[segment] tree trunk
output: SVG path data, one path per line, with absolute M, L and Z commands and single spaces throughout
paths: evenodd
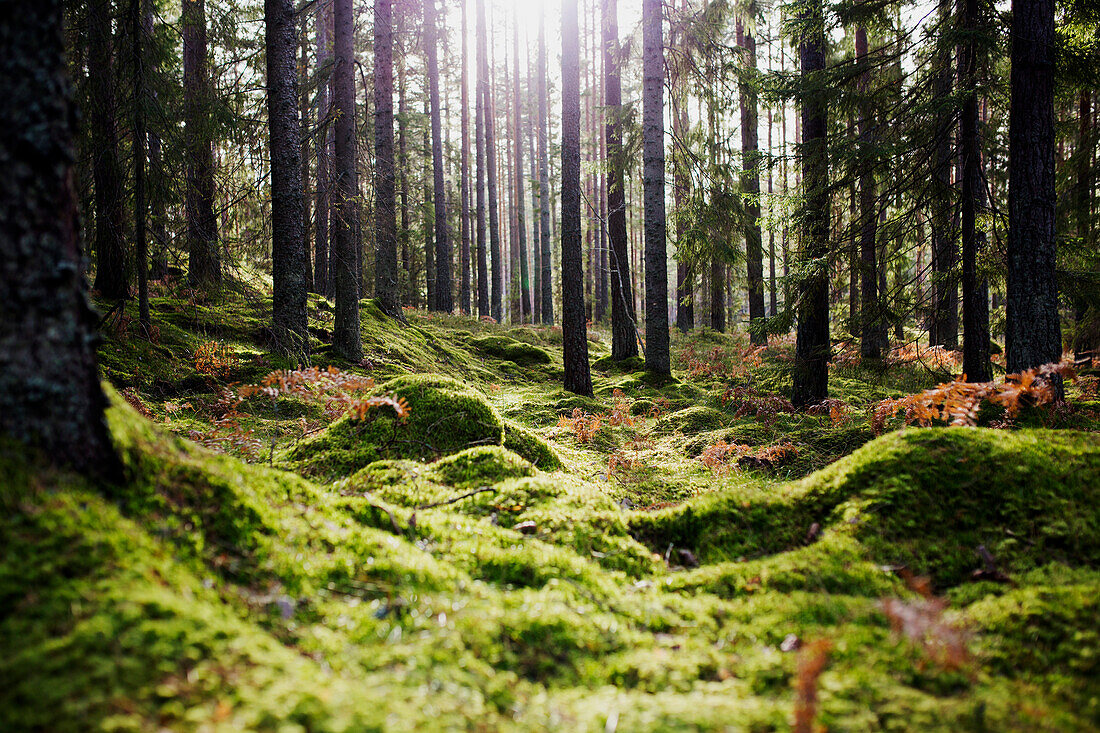
M 488 82 L 484 77 L 487 57 L 484 8 L 484 0 L 476 0 L 477 66 L 477 83 L 475 95 L 476 190 L 477 194 L 476 217 L 478 311 L 479 318 L 491 317 L 490 299 L 488 277 L 488 264 L 486 234 L 486 196 L 487 158 L 485 128 L 486 116 L 486 96 L 483 92 L 483 85 Z
M 306 309 L 307 295 L 307 261 L 302 218 L 303 200 L 301 169 L 301 130 L 297 113 L 298 98 L 296 57 L 297 41 L 295 11 L 291 0 L 264 0 L 268 92 L 268 117 L 271 164 L 271 201 L 274 331 L 277 350 L 300 363 L 308 362 L 309 344 Z
M 122 468 L 103 417 L 106 404 L 95 359 L 96 317 L 88 305 L 85 282 L 81 272 L 81 251 L 73 179 L 73 112 L 64 56 L 61 0 L 24 3 L 0 25 L 0 46 L 6 50 L 0 63 L 0 87 L 5 103 L 0 110 L 0 167 L 4 172 L 0 191 L 0 313 L 0 435 L 35 448 L 45 460 L 68 465 L 85 474 L 113 481 L 122 479 Z
M 462 0 L 461 7 L 462 18 L 461 29 L 462 36 L 461 107 L 461 161 L 460 184 L 461 211 L 460 216 L 460 265 L 461 269 L 460 292 L 460 308 L 462 313 L 467 314 L 471 313 L 471 266 L 470 197 L 469 146 L 468 54 L 468 38 L 467 0 Z
M 952 162 L 951 139 L 953 115 L 944 111 L 942 121 L 938 128 L 931 175 L 933 224 L 932 229 L 932 252 L 933 294 L 930 345 L 941 345 L 951 350 L 958 347 L 958 287 L 955 280 L 956 246 L 950 218 L 952 189 L 949 181 Z M 934 97 L 945 100 L 952 92 L 950 55 L 945 46 L 937 55 L 938 68 L 934 82 Z M 947 0 L 941 0 L 940 18 L 948 17 Z
M 142 0 L 130 0 L 130 29 L 132 46 L 133 86 L 135 99 L 133 103 L 134 219 L 135 256 L 138 279 L 139 303 L 139 323 L 145 336 L 149 337 L 151 329 L 148 292 L 148 245 L 146 235 L 147 206 L 146 195 L 146 116 L 147 90 L 145 78 L 144 21 L 142 9 Z
M 375 205 L 374 209 L 375 257 L 375 295 L 383 312 L 395 317 L 400 316 L 400 309 L 397 252 L 393 109 L 393 0 L 375 0 L 374 43 L 374 144 L 375 160 L 374 173 Z M 430 47 L 433 42 L 427 25 L 430 3 L 425 1 L 425 42 Z M 439 105 L 437 86 L 435 103 Z
M 879 333 L 882 321 L 882 307 L 877 287 L 876 239 L 878 221 L 874 142 L 872 135 L 873 119 L 873 107 L 868 97 L 871 75 L 869 68 L 861 72 L 858 81 L 860 100 L 858 129 L 859 141 L 859 217 L 860 249 L 859 276 L 862 308 L 859 317 L 861 359 L 870 362 L 879 362 L 882 357 Z M 868 45 L 866 28 L 861 26 L 856 31 L 855 45 L 857 64 L 868 64 Z
M 331 129 L 329 83 L 318 84 L 317 102 L 318 108 L 318 130 L 315 143 L 317 163 L 315 202 L 315 238 L 314 283 L 317 292 L 327 296 L 332 294 L 329 271 L 330 174 L 329 145 L 329 133 Z M 332 59 L 332 42 L 330 28 L 332 17 L 332 0 L 317 0 L 315 11 L 316 65 L 327 72 Z
M 647 371 L 656 375 L 671 375 L 667 296 L 667 266 L 664 176 L 665 172 L 663 87 L 664 83 L 664 62 L 661 0 L 643 0 L 642 11 L 643 51 L 643 163 L 645 255 L 645 304 L 646 326 L 645 358 Z
M 767 337 L 763 329 L 763 320 L 766 316 L 764 296 L 762 240 L 760 222 L 760 195 L 759 172 L 760 156 L 758 148 L 758 108 L 756 88 L 756 42 L 751 29 L 745 33 L 742 21 L 738 19 L 736 29 L 738 46 L 744 49 L 745 72 L 748 77 L 740 85 L 741 131 L 743 162 L 742 187 L 746 197 L 745 215 L 746 219 L 745 230 L 750 330 L 750 342 L 755 345 L 767 344 Z M 751 26 L 755 24 L 756 8 L 754 0 L 750 0 L 746 11 Z
M 129 295 L 125 244 L 122 173 L 119 158 L 119 140 L 117 126 L 116 76 L 114 72 L 111 0 L 93 0 L 89 3 L 87 18 L 89 38 L 88 74 L 90 84 L 89 97 L 93 158 L 93 172 L 95 199 L 95 239 L 96 273 L 94 288 L 105 298 L 125 300 Z
M 359 321 L 359 276 L 357 272 L 357 228 L 358 191 L 356 165 L 355 120 L 355 93 L 353 43 L 354 16 L 351 0 L 334 0 L 334 38 L 333 105 L 335 144 L 333 160 L 333 195 L 332 199 L 330 276 L 333 280 L 336 301 L 334 314 L 333 347 L 335 353 L 350 362 L 358 362 L 363 357 Z
M 522 133 L 521 100 L 518 33 L 519 33 L 518 14 L 515 14 L 513 26 L 514 35 L 513 42 L 513 87 L 515 120 L 514 124 L 515 192 L 516 226 L 518 235 L 521 307 L 523 315 L 523 322 L 534 321 L 530 318 L 532 311 L 530 278 L 526 231 Z
M 479 67 L 480 76 L 479 89 L 483 98 L 484 126 L 487 167 L 488 224 L 490 248 L 492 252 L 491 273 L 491 317 L 498 323 L 503 322 L 503 256 L 501 247 L 499 227 L 499 202 L 497 194 L 497 166 L 494 127 L 494 111 L 490 88 L 490 70 L 488 60 L 488 49 L 485 39 L 484 0 L 478 0 L 478 29 L 480 62 Z
M 960 152 L 962 160 L 961 203 L 963 344 L 963 371 L 968 381 L 983 382 L 991 380 L 988 300 L 988 282 L 978 272 L 978 259 L 984 236 L 979 233 L 976 224 L 979 201 L 984 201 L 984 183 L 981 168 L 981 147 L 978 130 L 977 69 L 977 41 L 974 35 L 979 29 L 979 0 L 958 0 L 958 8 L 967 37 L 959 47 L 958 56 L 960 86 L 964 92 L 960 123 Z
M 805 11 L 802 20 L 806 25 L 805 35 L 800 41 L 800 56 L 802 81 L 801 108 L 802 144 L 800 151 L 803 184 L 804 209 L 802 220 L 804 228 L 801 258 L 806 272 L 801 278 L 797 312 L 798 318 L 795 362 L 791 403 L 801 408 L 818 404 L 828 396 L 828 363 L 830 355 L 829 324 L 828 255 L 829 221 L 827 121 L 827 92 L 816 78 L 825 68 L 826 51 L 822 4 L 817 1 Z
M 215 191 L 211 107 L 213 102 L 212 88 L 208 67 L 204 0 L 183 0 L 181 18 L 183 30 L 184 102 L 186 174 L 186 188 L 185 205 L 189 259 L 189 282 L 192 288 L 203 289 L 219 286 L 222 278 L 217 223 L 214 207 Z
M 432 143 L 434 223 L 435 239 L 435 300 L 428 305 L 438 311 L 447 312 L 453 311 L 452 265 L 451 245 L 448 235 L 442 144 L 437 37 L 435 0 L 424 0 L 424 41 L 427 51 L 427 68 L 431 111 L 430 118 Z M 392 102 L 390 102 L 390 126 L 392 139 Z M 392 76 L 390 87 L 392 98 Z M 392 160 L 392 141 L 390 147 Z
M 313 274 L 311 235 L 313 217 L 310 184 L 311 162 L 311 140 L 307 132 L 312 125 L 310 103 L 308 91 L 309 84 L 308 59 L 308 16 L 302 14 L 301 19 L 301 26 L 298 32 L 297 43 L 300 54 L 297 71 L 299 103 L 299 133 L 301 137 L 300 171 L 302 200 L 302 230 L 304 275 L 307 291 L 314 294 L 322 292 L 315 286 Z
M 1091 217 L 1093 183 L 1092 182 L 1092 160 L 1094 153 L 1092 141 L 1092 90 L 1084 89 L 1079 92 L 1079 132 L 1077 158 L 1075 209 L 1077 236 L 1081 238 L 1084 251 L 1092 251 Z M 1082 298 L 1077 298 L 1074 316 L 1075 322 L 1074 355 L 1075 363 L 1086 359 L 1091 345 L 1080 330 L 1084 324 L 1086 305 Z
M 551 253 L 550 199 L 548 131 L 547 71 L 545 32 L 545 15 L 540 16 L 538 58 L 538 67 L 539 123 L 538 127 L 539 147 L 539 206 L 541 261 L 542 274 L 541 278 L 542 324 L 551 326 L 554 322 Z
M 1007 371 L 1016 372 L 1060 360 L 1062 349 L 1056 280 L 1054 128 L 1053 99 L 1054 45 L 1054 0 L 1014 0 L 1011 28 L 1011 95 L 1009 141 L 1009 218 L 1006 328 Z
M 618 360 L 638 356 L 636 316 L 634 312 L 628 248 L 624 180 L 625 159 L 622 142 L 622 124 L 621 75 L 622 51 L 619 45 L 617 17 L 617 0 L 602 0 L 602 27 L 605 81 L 604 85 L 607 120 L 605 131 L 608 169 L 607 179 L 608 225 L 610 244 L 609 270 L 610 274 L 612 333 L 612 358 Z
M 562 8 L 562 187 L 561 191 L 562 317 L 564 371 L 564 389 L 574 393 L 589 396 L 593 395 L 588 353 L 583 285 L 584 281 L 581 221 L 580 79 L 579 54 L 578 0 L 564 0 Z

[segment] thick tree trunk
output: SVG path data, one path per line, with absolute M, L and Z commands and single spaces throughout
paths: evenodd
M 277 350 L 302 364 L 308 361 L 309 343 L 306 312 L 308 263 L 303 228 L 303 198 L 301 172 L 301 131 L 297 111 L 298 98 L 296 57 L 297 35 L 294 6 L 290 0 L 265 0 L 268 119 L 271 162 L 271 202 L 274 330 Z
M 382 311 L 397 318 L 400 312 L 397 252 L 393 109 L 393 44 L 392 0 L 376 0 L 374 7 L 374 149 L 375 155 L 374 178 L 375 205 L 374 209 L 375 257 L 375 293 Z M 430 2 L 425 2 L 426 22 Z M 431 31 L 426 27 L 425 32 L 430 36 Z M 438 92 L 436 87 L 436 104 L 438 104 Z M 429 47 L 433 41 L 426 38 Z
M 933 223 L 932 230 L 932 253 L 933 295 L 930 343 L 954 350 L 958 345 L 958 287 L 955 277 L 957 250 L 951 219 L 951 196 L 950 175 L 952 164 L 951 138 L 953 115 L 945 111 L 943 121 L 937 128 L 937 135 L 931 170 Z M 938 54 L 937 62 L 938 68 L 934 83 L 934 94 L 937 99 L 946 99 L 952 92 L 951 57 L 946 48 Z M 947 0 L 941 0 L 940 18 L 948 16 Z
M 318 130 L 315 142 L 317 163 L 315 198 L 315 238 L 314 281 L 316 292 L 328 296 L 332 294 L 329 271 L 330 203 L 330 170 L 329 143 L 331 126 L 329 84 L 324 82 L 318 86 L 317 100 L 318 116 Z M 315 8 L 316 66 L 328 73 L 332 58 L 331 22 L 332 18 L 332 0 L 318 0 Z
M 607 120 L 605 130 L 608 170 L 607 180 L 608 224 L 610 247 L 609 257 L 612 329 L 612 358 L 618 360 L 638 356 L 636 316 L 634 312 L 627 235 L 624 175 L 625 159 L 622 142 L 622 125 L 621 74 L 622 52 L 619 45 L 617 17 L 617 0 L 602 0 L 602 24 L 605 79 L 604 85 Z
M 760 154 L 758 148 L 758 103 L 754 77 L 740 83 L 741 132 L 743 164 L 742 187 L 747 197 L 745 209 L 745 233 L 750 329 L 750 340 L 753 345 L 767 344 L 767 337 L 763 330 L 763 320 L 766 314 L 764 296 L 762 239 L 760 226 L 759 177 Z M 745 73 L 751 77 L 756 74 L 756 42 L 751 29 L 746 33 L 739 19 L 736 25 L 737 43 L 744 51 Z M 750 0 L 747 11 L 751 24 L 755 23 L 756 9 L 754 0 Z
M 185 205 L 189 259 L 189 282 L 192 288 L 203 289 L 219 286 L 222 278 L 217 221 L 214 209 L 215 192 L 211 108 L 213 101 L 208 66 L 204 0 L 183 0 L 181 18 L 183 30 L 184 101 L 186 184 Z
M 333 183 L 331 230 L 330 276 L 333 280 L 335 299 L 333 346 L 335 353 L 348 361 L 357 362 L 363 358 L 359 320 L 359 275 L 357 271 L 358 229 L 356 221 L 358 212 L 355 129 L 355 95 L 353 41 L 354 18 L 351 0 L 334 0 L 333 108 L 335 144 L 332 175 Z
M 858 82 L 860 102 L 858 129 L 859 139 L 859 220 L 860 244 L 859 279 L 862 291 L 861 296 L 862 308 L 859 317 L 861 359 L 870 362 L 879 362 L 882 356 L 878 334 L 881 328 L 882 310 L 877 285 L 876 247 L 878 212 L 875 174 L 874 141 L 872 137 L 873 115 L 872 104 L 868 98 L 871 75 L 869 69 L 865 69 L 860 75 Z M 868 61 L 868 45 L 866 29 L 861 26 L 856 31 L 855 46 L 857 63 L 865 65 Z
M 671 374 L 669 339 L 665 199 L 664 102 L 663 97 L 664 75 L 664 59 L 661 0 L 643 0 L 642 11 L 643 51 L 643 126 L 642 130 L 643 164 L 645 255 L 645 303 L 646 325 L 645 357 L 647 371 L 658 376 Z
M 308 293 L 321 293 L 315 286 L 313 274 L 311 233 L 313 228 L 312 193 L 310 188 L 311 176 L 311 139 L 307 132 L 312 126 L 310 101 L 308 92 L 309 82 L 308 55 L 308 16 L 302 14 L 297 40 L 299 55 L 297 75 L 299 102 L 299 131 L 301 135 L 300 173 L 302 197 L 302 234 L 304 253 L 304 274 Z
M 539 122 L 538 126 L 539 148 L 539 217 L 541 257 L 541 312 L 543 324 L 551 326 L 554 322 L 551 253 L 550 195 L 549 172 L 547 72 L 545 33 L 545 17 L 540 17 L 538 59 L 538 68 Z
M 589 396 L 593 395 L 588 353 L 583 285 L 584 281 L 581 221 L 580 81 L 579 58 L 578 0 L 564 0 L 562 10 L 562 159 L 561 226 L 564 389 L 574 393 Z
M 1014 0 L 1011 30 L 1011 94 L 1009 144 L 1009 214 L 1006 337 L 1007 370 L 1017 372 L 1061 359 L 1062 347 L 1056 283 L 1055 190 L 1053 88 L 1055 39 L 1053 0 Z
M 461 70 L 461 161 L 460 184 L 461 211 L 460 216 L 460 265 L 461 269 L 460 282 L 460 308 L 462 313 L 467 314 L 471 313 L 471 249 L 470 204 L 469 133 L 468 64 L 468 9 L 466 0 L 462 0 L 461 7 L 462 18 L 461 31 L 462 35 Z
M 791 403 L 801 408 L 818 404 L 828 396 L 828 363 L 830 355 L 829 319 L 828 260 L 829 220 L 827 122 L 827 92 L 815 77 L 825 69 L 826 51 L 822 4 L 816 3 L 807 10 L 803 18 L 806 28 L 805 35 L 800 41 L 800 57 L 803 89 L 801 108 L 802 143 L 800 150 L 805 208 L 802 218 L 805 227 L 801 257 L 805 271 L 800 283 L 795 363 Z
M 442 143 L 437 40 L 437 28 L 435 0 L 424 0 L 424 41 L 427 51 L 427 68 L 431 111 L 430 118 L 432 144 L 434 224 L 435 238 L 435 300 L 428 305 L 438 311 L 449 312 L 453 310 L 452 266 L 451 244 L 448 234 Z M 392 140 L 392 101 L 390 105 L 391 118 L 390 127 Z M 392 79 L 390 86 L 392 98 Z
M 962 167 L 961 198 L 963 353 L 963 371 L 969 381 L 982 382 L 991 380 L 988 298 L 988 283 L 978 272 L 978 258 L 983 245 L 984 233 L 979 232 L 976 223 L 979 203 L 985 201 L 984 184 L 981 168 L 981 147 L 978 128 L 977 71 L 977 41 L 974 36 L 979 26 L 979 0 L 958 0 L 958 8 L 967 37 L 959 48 L 958 57 L 960 86 L 964 92 L 960 123 L 960 150 Z
M 93 156 L 96 273 L 94 287 L 104 298 L 123 299 L 129 297 L 129 289 L 126 263 L 122 174 L 119 158 L 119 140 L 117 124 L 116 76 L 114 70 L 111 0 L 91 0 L 87 15 L 89 39 L 88 71 L 90 115 Z
M 89 307 L 81 267 L 81 251 L 73 179 L 73 112 L 63 48 L 61 0 L 24 3 L 0 25 L 0 89 L 5 103 L 0 109 L 0 167 L 4 172 L 0 184 L 0 296 L 0 436 L 31 446 L 46 460 L 70 466 L 87 475 L 113 480 L 122 479 L 122 468 L 104 421 L 105 400 L 95 359 L 96 317 Z

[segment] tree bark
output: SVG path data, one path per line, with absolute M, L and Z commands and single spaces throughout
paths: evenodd
M 42 458 L 55 464 L 71 466 L 84 474 L 113 481 L 122 480 L 122 468 L 104 420 L 105 399 L 96 363 L 96 317 L 88 305 L 86 284 L 81 271 L 81 251 L 73 178 L 73 108 L 64 55 L 62 0 L 23 3 L 0 24 L 0 89 L 5 103 L 0 109 L 0 168 L 5 172 L 0 181 L 0 292 L 0 436 L 35 448 Z
M 949 179 L 952 163 L 951 139 L 953 114 L 945 112 L 938 128 L 931 173 L 933 226 L 932 231 L 932 254 L 933 294 L 930 344 L 953 350 L 958 347 L 958 287 L 955 278 L 955 269 L 957 254 L 951 218 L 951 188 Z M 937 55 L 938 68 L 934 82 L 934 97 L 945 100 L 952 92 L 950 55 L 945 46 Z M 947 19 L 947 0 L 941 0 L 940 18 Z
M 498 323 L 503 322 L 503 256 L 501 247 L 499 227 L 499 202 L 497 194 L 497 166 L 494 127 L 494 112 L 490 88 L 490 71 L 488 59 L 488 50 L 485 38 L 486 29 L 484 10 L 484 0 L 478 0 L 479 71 L 479 90 L 483 98 L 483 114 L 487 169 L 488 223 L 490 248 L 492 252 L 491 271 L 491 317 Z
M 335 353 L 348 361 L 357 362 L 363 358 L 359 320 L 359 275 L 357 271 L 358 229 L 356 222 L 358 212 L 355 129 L 355 94 L 353 40 L 354 17 L 351 0 L 334 0 L 334 37 L 333 104 L 335 148 L 333 159 L 333 195 L 332 199 L 330 276 L 333 280 L 336 301 L 334 314 L 333 347 Z
M 860 246 L 859 277 L 862 307 L 859 317 L 861 359 L 870 362 L 879 362 L 882 357 L 879 334 L 882 318 L 882 305 L 879 300 L 876 255 L 877 224 L 878 220 L 874 142 L 872 137 L 873 107 L 868 97 L 871 76 L 869 68 L 861 72 L 858 81 L 860 100 L 858 129 L 859 141 L 859 220 Z M 856 32 L 855 45 L 857 64 L 867 64 L 869 51 L 866 28 L 860 25 Z
M 807 8 L 802 19 L 806 26 L 805 36 L 800 41 L 800 59 L 803 90 L 801 108 L 802 143 L 800 150 L 804 204 L 802 220 L 804 226 L 802 259 L 805 273 L 801 279 L 797 310 L 798 319 L 791 403 L 800 408 L 818 404 L 828 396 L 828 363 L 830 355 L 829 327 L 828 254 L 829 222 L 827 116 L 826 92 L 816 78 L 825 68 L 826 51 L 822 4 L 817 2 Z
M 315 237 L 314 282 L 317 292 L 330 297 L 333 291 L 330 281 L 329 266 L 330 209 L 331 191 L 329 144 L 331 126 L 329 85 L 327 81 L 318 85 L 317 101 L 318 111 L 317 137 L 315 141 L 317 164 L 315 200 Z M 318 0 L 315 8 L 316 66 L 328 76 L 332 59 L 332 41 L 330 28 L 332 19 L 332 0 Z
M 1060 361 L 1062 349 L 1056 280 L 1054 125 L 1053 101 L 1054 51 L 1054 0 L 1014 0 L 1012 4 L 1011 91 L 1009 141 L 1009 215 L 1006 332 L 1007 371 L 1017 372 L 1047 363 Z
M 393 108 L 393 42 L 392 0 L 377 0 L 374 4 L 375 17 L 374 28 L 374 146 L 375 157 L 374 176 L 375 207 L 374 212 L 376 297 L 382 311 L 396 318 L 400 313 L 397 251 Z M 430 2 L 425 2 L 425 21 L 427 26 Z M 432 42 L 427 36 L 424 41 L 430 46 Z M 438 88 L 436 87 L 436 105 L 438 105 Z M 425 33 L 430 35 L 430 31 L 426 26 Z
M 89 38 L 88 68 L 90 117 L 93 155 L 96 275 L 93 287 L 104 297 L 111 299 L 126 299 L 129 295 L 126 255 L 122 175 L 119 157 L 119 139 L 117 125 L 116 75 L 114 69 L 111 0 L 92 0 L 88 7 L 87 19 Z
M 437 311 L 448 312 L 453 310 L 452 265 L 451 243 L 448 234 L 442 143 L 437 38 L 438 33 L 436 15 L 435 0 L 424 0 L 424 41 L 427 51 L 427 68 L 431 111 L 430 116 L 433 169 L 433 190 L 435 245 L 435 301 L 429 305 Z M 391 101 L 391 135 L 392 139 L 392 105 Z
M 208 65 L 204 0 L 183 0 L 181 18 L 183 30 L 184 104 L 186 172 L 186 188 L 185 205 L 189 259 L 189 282 L 192 288 L 205 289 L 219 286 L 222 279 L 217 220 L 214 210 L 215 191 L 211 108 L 213 97 Z
M 301 221 L 302 230 L 304 275 L 308 293 L 318 293 L 322 292 L 315 286 L 311 237 L 313 220 L 311 182 L 311 139 L 307 132 L 312 124 L 310 103 L 308 91 L 309 83 L 308 56 L 308 16 L 302 14 L 301 25 L 297 32 L 297 46 L 300 53 L 297 70 L 299 112 L 298 117 L 301 140 L 300 168 L 302 209 Z
M 523 98 L 521 94 L 519 56 L 519 29 L 518 14 L 515 14 L 513 25 L 513 75 L 514 135 L 515 202 L 518 243 L 521 309 L 523 322 L 531 321 L 532 305 L 526 229 L 523 159 L 521 102 Z
M 745 233 L 750 329 L 750 342 L 754 345 L 765 345 L 768 339 L 763 329 L 763 320 L 766 316 L 764 295 L 762 239 L 760 221 L 760 201 L 759 165 L 761 157 L 758 148 L 758 101 L 755 87 L 756 61 L 756 42 L 751 28 L 745 33 L 743 21 L 739 18 L 736 24 L 737 43 L 744 51 L 745 74 L 753 78 L 744 79 L 740 85 L 741 130 L 743 165 L 742 187 L 746 196 L 745 217 Z M 750 24 L 755 24 L 756 16 L 755 0 L 750 0 L 746 11 Z
M 562 8 L 562 184 L 561 195 L 562 303 L 563 358 L 564 362 L 564 389 L 574 393 L 589 396 L 593 394 L 588 354 L 583 284 L 584 280 L 581 222 L 580 107 L 579 33 L 577 0 L 564 0 Z
M 151 328 L 148 292 L 148 264 L 146 178 L 146 144 L 147 140 L 146 117 L 147 90 L 145 77 L 144 20 L 141 0 L 130 0 L 130 28 L 132 48 L 132 63 L 134 98 L 133 107 L 134 205 L 134 220 L 135 256 L 138 279 L 139 305 L 139 322 L 144 335 L 148 338 Z
M 960 123 L 960 152 L 962 160 L 961 203 L 963 347 L 963 371 L 968 381 L 985 382 L 991 380 L 988 298 L 988 282 L 978 271 L 978 259 L 984 243 L 984 233 L 979 232 L 976 223 L 979 202 L 984 203 L 985 197 L 981 158 L 981 146 L 978 127 L 977 70 L 978 55 L 975 35 L 979 28 L 979 0 L 958 0 L 958 8 L 966 38 L 959 48 L 958 57 L 960 86 L 964 92 Z
M 476 217 L 478 317 L 482 318 L 491 317 L 490 297 L 489 293 L 486 230 L 486 193 L 487 161 L 485 131 L 486 105 L 482 87 L 486 82 L 483 75 L 486 55 L 484 0 L 476 0 L 477 66 L 477 82 L 475 96 L 476 189 L 477 194 Z
M 467 314 L 471 313 L 471 249 L 470 204 L 469 133 L 468 64 L 468 9 L 466 0 L 462 0 L 461 7 L 462 21 L 461 25 L 462 41 L 461 64 L 461 161 L 460 184 L 461 211 L 460 216 L 460 265 L 461 269 L 460 292 L 460 312 Z
M 664 102 L 663 98 L 664 62 L 661 0 L 643 0 L 642 11 L 643 53 L 643 181 L 645 249 L 645 302 L 646 324 L 645 357 L 647 372 L 662 376 L 671 374 L 667 293 L 667 265 L 665 199 Z
M 309 342 L 306 311 L 308 266 L 303 228 L 303 198 L 301 172 L 301 129 L 298 117 L 297 32 L 294 7 L 291 0 L 265 0 L 265 10 L 268 118 L 271 165 L 271 201 L 274 332 L 277 350 L 301 364 L 308 362 Z

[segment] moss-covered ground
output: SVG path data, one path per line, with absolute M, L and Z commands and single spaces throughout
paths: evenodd
M 790 412 L 777 397 L 789 383 L 789 345 L 754 353 L 736 339 L 705 331 L 674 338 L 675 380 L 655 386 L 636 363 L 612 364 L 601 330 L 590 333 L 596 396 L 590 400 L 561 392 L 560 329 L 498 326 L 467 318 L 410 312 L 404 327 L 363 302 L 364 363 L 344 365 L 328 356 L 331 305 L 314 297 L 309 304 L 316 362 L 372 377 L 375 394 L 404 398 L 408 417 L 381 408 L 363 420 L 335 418 L 315 402 L 292 397 L 231 399 L 232 389 L 287 365 L 267 353 L 267 298 L 234 294 L 214 303 L 155 299 L 156 344 L 136 337 L 127 319 L 112 320 L 99 353 L 113 403 L 107 418 L 128 473 L 121 486 L 91 485 L 7 444 L 0 452 L 0 730 L 748 730 L 788 730 L 809 689 L 816 690 L 815 724 L 829 730 L 1094 730 L 1100 727 L 1100 441 L 1096 408 L 1071 389 L 1070 408 L 1022 414 L 1015 428 L 909 428 L 874 437 L 867 412 L 876 401 L 930 387 L 938 378 L 918 365 L 834 369 L 831 384 L 839 405 L 816 416 Z M 808 672 L 807 657 L 827 647 L 823 672 Z M 714 461 L 718 442 L 740 446 L 732 458 Z

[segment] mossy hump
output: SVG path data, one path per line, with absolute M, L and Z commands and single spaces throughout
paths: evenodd
M 402 421 L 388 406 L 373 410 L 364 421 L 345 415 L 315 437 L 302 442 L 288 452 L 286 457 L 291 467 L 309 475 L 330 478 L 348 475 L 377 460 L 402 458 L 431 461 L 477 445 L 501 445 L 504 439 L 504 427 L 501 418 L 483 396 L 456 380 L 433 375 L 398 377 L 383 384 L 376 392 L 406 400 L 409 414 Z

